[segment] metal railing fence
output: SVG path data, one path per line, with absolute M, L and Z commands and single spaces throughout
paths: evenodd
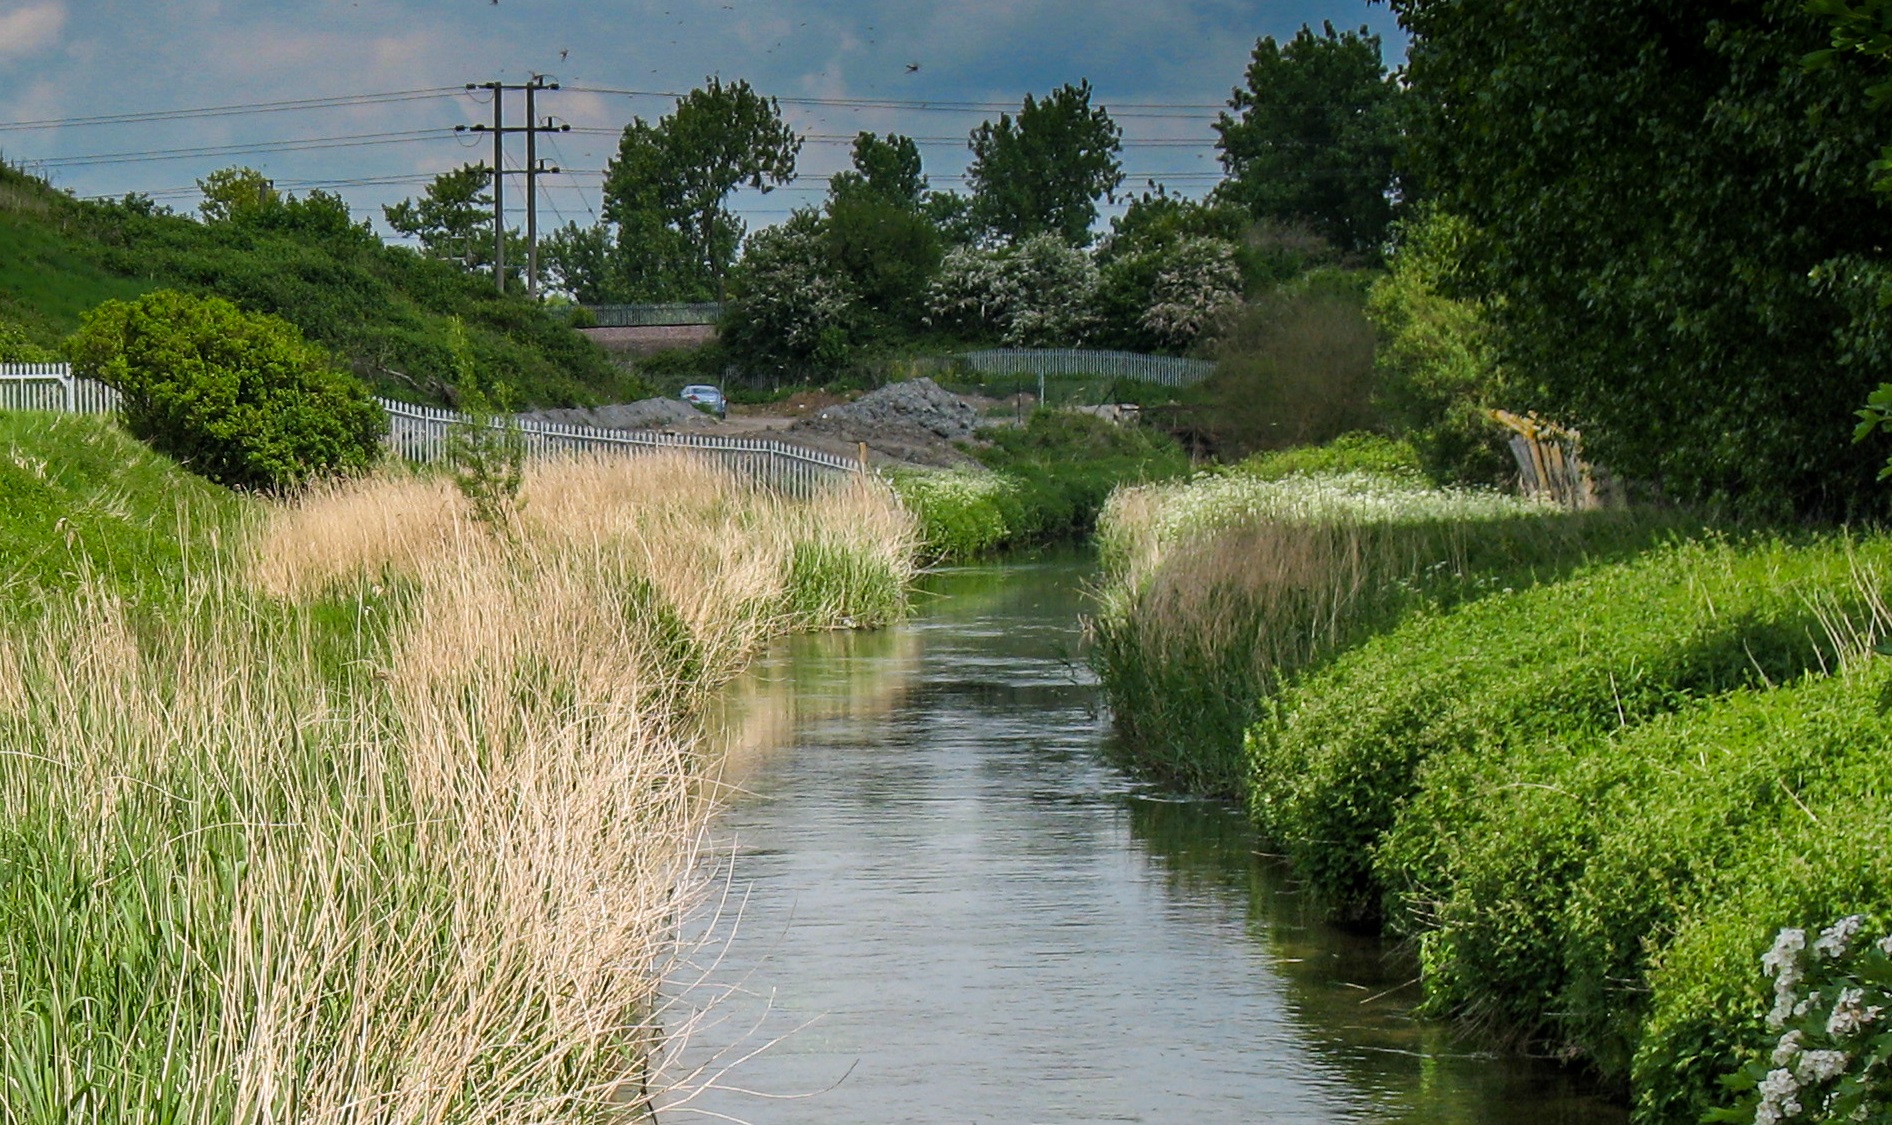
M 592 314 L 598 327 L 643 327 L 705 325 L 716 324 L 724 306 L 717 302 L 689 303 L 672 303 L 613 304 L 581 306 Z
M 1214 361 L 1094 349 L 1039 349 L 1007 348 L 981 350 L 945 356 L 925 357 L 912 361 L 918 374 L 944 374 L 958 369 L 982 375 L 1018 375 L 1043 376 L 1076 375 L 1150 382 L 1178 388 L 1201 382 L 1215 371 Z
M 528 456 L 553 456 L 600 452 L 631 454 L 685 450 L 722 466 L 741 478 L 799 497 L 809 497 L 829 486 L 868 473 L 864 461 L 774 440 L 641 431 L 609 430 L 536 421 L 516 422 Z M 66 364 L 0 364 L 0 410 L 30 410 L 91 414 L 111 413 L 118 408 L 119 394 L 96 380 L 73 375 Z M 415 462 L 432 462 L 446 457 L 450 432 L 468 419 L 455 411 L 377 399 L 389 416 L 388 448 L 396 455 Z

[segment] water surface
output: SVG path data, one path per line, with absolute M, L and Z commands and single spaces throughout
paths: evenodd
M 909 1122 L 1447 1122 L 1617 1125 L 1625 1118 L 1554 1066 L 1482 1053 L 1407 1014 L 1417 995 L 1409 962 L 1381 942 L 1321 925 L 1235 813 L 1218 804 L 1179 800 L 1132 781 L 1108 764 L 1108 724 L 1092 678 L 1076 659 L 1084 560 L 1075 556 L 935 575 L 913 623 L 890 631 L 794 639 L 767 659 L 733 699 L 728 779 L 742 788 L 718 829 L 730 870 L 720 913 L 704 922 L 704 978 L 682 993 L 671 1023 L 702 1010 L 681 1059 L 713 1084 L 660 1114 L 662 1121 L 737 1119 L 764 1125 Z

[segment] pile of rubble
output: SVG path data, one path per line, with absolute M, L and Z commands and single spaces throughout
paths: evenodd
M 925 377 L 885 386 L 850 403 L 826 407 L 815 414 L 799 419 L 790 428 L 789 432 L 867 444 L 873 450 L 895 460 L 943 466 L 967 465 L 972 460 L 951 444 L 972 437 L 980 421 L 979 411 Z

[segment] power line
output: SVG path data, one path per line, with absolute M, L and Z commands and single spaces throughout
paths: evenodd
M 145 111 L 0 123 L 0 132 L 97 125 L 141 123 L 343 107 L 432 99 L 461 95 L 464 91 L 459 87 L 434 87 L 390 92 L 251 103 L 242 103 L 182 109 Z
M 776 96 L 771 99 L 782 104 L 855 109 L 889 109 L 959 113 L 1016 111 L 1019 107 L 1017 103 L 922 99 L 862 98 L 825 98 Z M 1114 109 L 1100 102 L 1099 107 L 1108 109 L 1113 117 L 1167 118 L 1198 120 L 1205 111 L 1225 111 L 1228 107 L 1221 103 L 1117 103 Z M 687 95 L 673 91 L 656 91 L 601 87 L 573 86 L 567 89 L 577 92 L 622 96 L 679 99 Z M 1146 110 L 1159 111 L 1198 111 L 1192 113 L 1142 112 Z
M 442 129 L 425 129 L 280 141 L 272 141 L 166 150 L 146 150 L 75 156 L 37 158 L 34 162 L 50 168 L 64 168 L 110 164 L 134 163 L 264 153 L 298 152 L 404 143 L 416 140 L 437 140 L 451 138 L 453 134 Z

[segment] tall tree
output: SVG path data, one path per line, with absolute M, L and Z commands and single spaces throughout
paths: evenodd
M 246 167 L 235 166 L 215 171 L 196 182 L 203 197 L 198 207 L 205 222 L 227 222 L 241 219 L 267 209 L 278 203 L 279 198 L 272 181 L 260 172 Z
M 1380 39 L 1366 31 L 1337 33 L 1329 22 L 1318 36 L 1306 26 L 1284 47 L 1268 36 L 1257 41 L 1243 87 L 1237 87 L 1215 126 L 1227 179 L 1218 189 L 1219 196 L 1248 210 L 1254 217 L 1305 224 L 1339 247 L 1368 252 L 1382 244 L 1392 213 L 1399 91 L 1382 62 Z
M 391 229 L 419 241 L 424 253 L 431 257 L 459 260 L 469 268 L 492 260 L 490 226 L 493 200 L 487 189 L 491 173 L 481 165 L 469 164 L 437 176 L 418 199 L 411 198 L 383 208 L 384 217 Z
M 1892 359 L 1876 289 L 1860 291 L 1858 263 L 1879 260 L 1891 206 L 1872 192 L 1865 164 L 1885 128 L 1866 95 L 1870 79 L 1853 68 L 1806 69 L 1803 59 L 1830 46 L 1831 28 L 1796 0 L 1762 0 L 1734 5 L 1640 5 L 1611 0 L 1392 0 L 1413 39 L 1407 75 L 1417 99 L 1416 141 L 1428 191 L 1474 230 L 1467 251 L 1497 303 L 1506 363 L 1523 384 L 1542 388 L 1536 406 L 1582 428 L 1587 446 L 1611 468 L 1685 498 L 1725 497 L 1777 513 L 1836 515 L 1881 505 L 1869 453 L 1848 443 L 1854 411 Z
M 782 119 L 777 101 L 757 94 L 744 80 L 726 85 L 714 77 L 679 100 L 674 111 L 652 125 L 637 117 L 622 133 L 618 155 L 608 164 L 604 189 L 604 219 L 619 226 L 619 248 L 649 258 L 625 272 L 635 281 L 657 281 L 672 270 L 681 272 L 674 289 L 698 288 L 724 297 L 727 275 L 745 228 L 726 208 L 729 195 L 743 184 L 763 192 L 792 181 L 801 141 Z
M 1027 93 L 1017 118 L 1002 113 L 998 121 L 981 123 L 968 138 L 973 160 L 968 170 L 973 218 L 987 233 L 1015 243 L 1043 233 L 1054 233 L 1073 245 L 1087 245 L 1097 212 L 1096 201 L 1114 190 L 1123 180 L 1120 161 L 1121 131 L 1103 107 L 1091 107 L 1091 87 L 1087 81 L 1061 86 L 1040 102 Z
M 854 169 L 832 177 L 823 226 L 823 237 L 835 270 L 847 278 L 862 307 L 861 321 L 871 328 L 917 328 L 923 319 L 926 287 L 939 266 L 942 252 L 940 232 L 922 207 L 927 191 L 918 148 L 912 138 L 891 134 L 883 138 L 864 132 L 857 136 L 853 151 Z
M 927 191 L 927 181 L 922 172 L 922 161 L 917 145 L 911 137 L 889 133 L 884 138 L 869 132 L 860 132 L 854 141 L 852 151 L 853 170 L 838 173 L 830 180 L 830 195 L 834 198 L 857 195 L 869 195 L 907 209 L 918 209 Z

